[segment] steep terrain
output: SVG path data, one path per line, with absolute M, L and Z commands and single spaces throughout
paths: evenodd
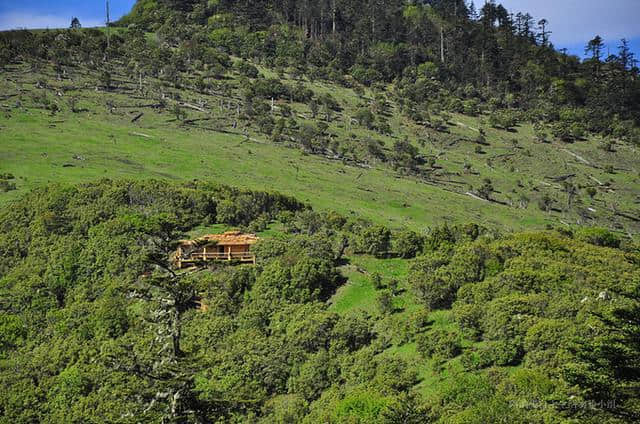
M 542 228 L 546 225 L 599 225 L 626 233 L 638 233 L 638 199 L 640 156 L 635 145 L 621 141 L 610 152 L 603 149 L 602 141 L 593 136 L 573 143 L 551 140 L 540 142 L 529 124 L 523 123 L 509 131 L 487 127 L 486 116 L 475 117 L 452 113 L 440 131 L 417 125 L 398 113 L 398 105 L 381 92 L 367 91 L 361 95 L 335 84 L 283 78 L 277 81 L 311 90 L 315 99 L 329 93 L 338 105 L 328 121 L 319 111 L 316 120 L 307 104 L 280 99 L 268 114 L 276 120 L 286 113 L 286 124 L 312 128 L 311 142 L 328 147 L 306 146 L 297 131 L 277 141 L 261 132 L 254 118 L 241 119 L 237 111 L 247 106 L 242 99 L 242 83 L 256 84 L 265 79 L 244 79 L 235 71 L 225 75 L 226 94 L 192 88 L 198 74 L 187 74 L 180 88 L 165 87 L 166 97 L 162 101 L 116 70 L 112 71 L 110 88 L 101 87 L 99 73 L 82 67 L 69 67 L 61 80 L 48 67 L 29 73 L 30 65 L 12 65 L 4 71 L 5 110 L 0 118 L 2 171 L 14 175 L 16 190 L 0 194 L 0 201 L 6 201 L 44 183 L 54 181 L 75 182 L 104 177 L 132 176 L 136 178 L 159 177 L 180 180 L 200 179 L 256 189 L 268 189 L 294 195 L 320 208 L 352 213 L 395 227 L 407 226 L 417 230 L 446 222 L 481 222 L 487 226 L 504 229 Z M 384 135 L 357 122 L 358 111 L 369 110 L 382 95 L 390 130 Z M 394 161 L 394 144 L 405 139 L 411 143 L 417 158 L 425 162 L 416 172 L 397 167 Z M 161 87 L 165 82 L 146 77 L 143 84 Z M 478 144 L 479 128 L 484 128 L 483 144 Z M 371 143 L 378 147 L 374 157 L 369 151 Z M 274 76 L 266 69 L 261 70 L 266 77 Z M 180 120 L 176 119 L 175 108 L 179 108 Z
M 459 423 L 633 422 L 638 415 L 637 340 L 639 303 L 638 249 L 602 230 L 556 231 L 501 236 L 474 225 L 438 228 L 425 238 L 410 232 L 393 232 L 361 220 L 314 212 L 289 197 L 237 190 L 202 182 L 169 185 L 166 181 L 100 181 L 89 184 L 41 187 L 0 211 L 0 422 L 218 422 Z M 259 264 L 233 267 L 222 265 L 176 273 L 167 267 L 168 254 L 181 237 L 222 230 L 231 226 L 259 232 L 263 240 L 254 248 Z

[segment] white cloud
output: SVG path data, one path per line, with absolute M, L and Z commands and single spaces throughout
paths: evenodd
M 617 41 L 623 37 L 628 39 L 640 37 L 640 0 L 497 0 L 513 13 L 520 12 L 529 12 L 537 20 L 545 18 L 549 21 L 552 34 L 551 39 L 557 46 L 583 43 L 591 39 L 596 35 L 600 35 L 610 42 Z M 476 6 L 480 3 L 476 0 Z
M 26 12 L 7 12 L 0 14 L 0 30 L 7 30 L 23 28 L 34 29 L 45 29 L 68 28 L 72 19 L 71 15 L 67 16 L 42 14 L 38 14 Z M 82 16 L 77 16 L 84 27 L 92 27 L 105 25 L 98 20 L 89 18 L 85 20 Z

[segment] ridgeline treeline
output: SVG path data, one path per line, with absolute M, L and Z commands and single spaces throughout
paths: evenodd
M 596 36 L 585 46 L 587 61 L 556 50 L 550 40 L 549 23 L 543 19 L 536 23 L 529 14 L 512 14 L 495 2 L 488 2 L 479 10 L 461 0 L 410 2 L 396 0 L 346 1 L 342 0 L 269 2 L 229 1 L 173 1 L 141 0 L 117 25 L 128 27 L 107 32 L 95 30 L 49 31 L 38 32 L 16 31 L 0 33 L 0 66 L 43 59 L 55 63 L 61 75 L 66 67 L 80 63 L 103 71 L 103 84 L 109 88 L 111 70 L 124 68 L 142 84 L 144 77 L 160 78 L 177 86 L 197 73 L 196 87 L 208 89 L 212 78 L 224 89 L 223 77 L 233 63 L 230 56 L 253 60 L 281 74 L 285 71 L 297 78 L 305 76 L 310 80 L 328 80 L 361 91 L 363 86 L 371 86 L 376 92 L 385 92 L 399 107 L 401 113 L 418 124 L 442 130 L 440 115 L 449 111 L 474 116 L 490 113 L 489 125 L 510 130 L 520 122 L 532 122 L 541 141 L 549 135 L 566 142 L 580 140 L 592 132 L 612 139 L 636 143 L 640 142 L 640 74 L 635 57 L 626 40 L 621 40 L 617 53 L 606 56 L 603 38 Z M 264 97 L 308 101 L 308 94 L 283 92 L 274 80 L 268 80 L 273 87 L 265 87 Z M 246 62 L 239 62 L 237 68 L 250 79 L 259 76 L 259 71 Z
M 430 0 L 420 1 L 388 0 L 258 1 L 209 1 L 141 0 L 136 3 L 131 14 L 121 20 L 121 24 L 138 24 L 161 35 L 164 40 L 176 46 L 182 45 L 194 53 L 211 44 L 230 54 L 261 60 L 272 66 L 293 66 L 303 73 L 340 81 L 348 74 L 360 83 L 367 85 L 394 82 L 402 94 L 414 92 L 415 96 L 404 95 L 407 110 L 427 111 L 434 103 L 447 104 L 452 98 L 480 101 L 498 108 L 526 110 L 532 122 L 561 121 L 595 132 L 625 136 L 640 120 L 640 79 L 636 61 L 625 40 L 621 40 L 619 51 L 607 57 L 602 38 L 596 35 L 585 48 L 589 58 L 584 61 L 556 50 L 550 40 L 549 22 L 544 19 L 537 21 L 527 13 L 512 14 L 495 1 L 488 2 L 478 10 L 464 0 Z

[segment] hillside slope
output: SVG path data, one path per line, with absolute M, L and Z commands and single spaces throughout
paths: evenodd
M 166 181 L 103 180 L 79 185 L 50 185 L 37 189 L 0 211 L 0 422 L 204 422 L 408 424 L 436 423 L 632 423 L 638 419 L 637 339 L 640 304 L 639 249 L 604 231 L 552 231 L 501 236 L 475 225 L 440 227 L 425 238 L 408 232 L 394 232 L 361 220 L 314 212 L 292 198 L 198 182 L 174 184 Z M 184 235 L 213 230 L 235 225 L 261 234 L 261 240 L 254 248 L 258 265 L 229 266 L 221 264 L 181 271 L 169 269 L 168 255 Z
M 297 196 L 319 208 L 358 214 L 393 227 L 406 226 L 417 229 L 445 222 L 479 222 L 496 228 L 542 228 L 547 224 L 591 224 L 631 233 L 638 232 L 637 210 L 640 158 L 635 145 L 619 142 L 611 152 L 601 149 L 595 137 L 569 144 L 560 141 L 538 142 L 530 125 L 523 123 L 509 131 L 486 127 L 485 118 L 449 113 L 444 127 L 438 131 L 412 122 L 399 113 L 399 106 L 384 92 L 366 91 L 363 95 L 332 83 L 293 79 L 285 73 L 278 81 L 288 86 L 303 86 L 317 99 L 329 93 L 339 109 L 313 118 L 309 104 L 281 98 L 269 113 L 276 122 L 284 114 L 287 127 L 279 141 L 263 133 L 259 120 L 237 114 L 247 106 L 242 94 L 243 84 L 261 84 L 262 77 L 247 79 L 236 71 L 227 73 L 223 81 L 226 94 L 213 89 L 196 90 L 198 74 L 185 74 L 181 86 L 167 85 L 166 81 L 145 77 L 143 89 L 117 67 L 112 67 L 110 88 L 102 87 L 100 73 L 81 67 L 68 67 L 61 80 L 47 66 L 31 73 L 29 65 L 13 65 L 3 71 L 2 92 L 6 93 L 0 123 L 1 172 L 14 174 L 16 190 L 0 194 L 0 203 L 48 181 L 79 181 L 111 176 L 158 177 L 187 180 L 198 179 L 252 188 L 274 190 Z M 363 111 L 373 107 L 382 95 L 390 130 L 383 134 L 358 120 Z M 398 141 L 408 140 L 421 164 L 417 171 L 405 169 L 395 158 Z M 304 134 L 288 127 L 310 128 L 310 145 L 305 145 Z M 261 73 L 268 78 L 276 75 L 261 67 Z M 479 127 L 485 135 L 479 145 Z M 371 143 L 380 147 L 371 153 Z

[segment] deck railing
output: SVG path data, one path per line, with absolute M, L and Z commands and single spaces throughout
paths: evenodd
M 255 259 L 255 255 L 250 252 L 231 252 L 227 253 L 219 252 L 209 252 L 205 253 L 192 253 L 185 259 L 187 260 L 239 260 L 252 261 Z

